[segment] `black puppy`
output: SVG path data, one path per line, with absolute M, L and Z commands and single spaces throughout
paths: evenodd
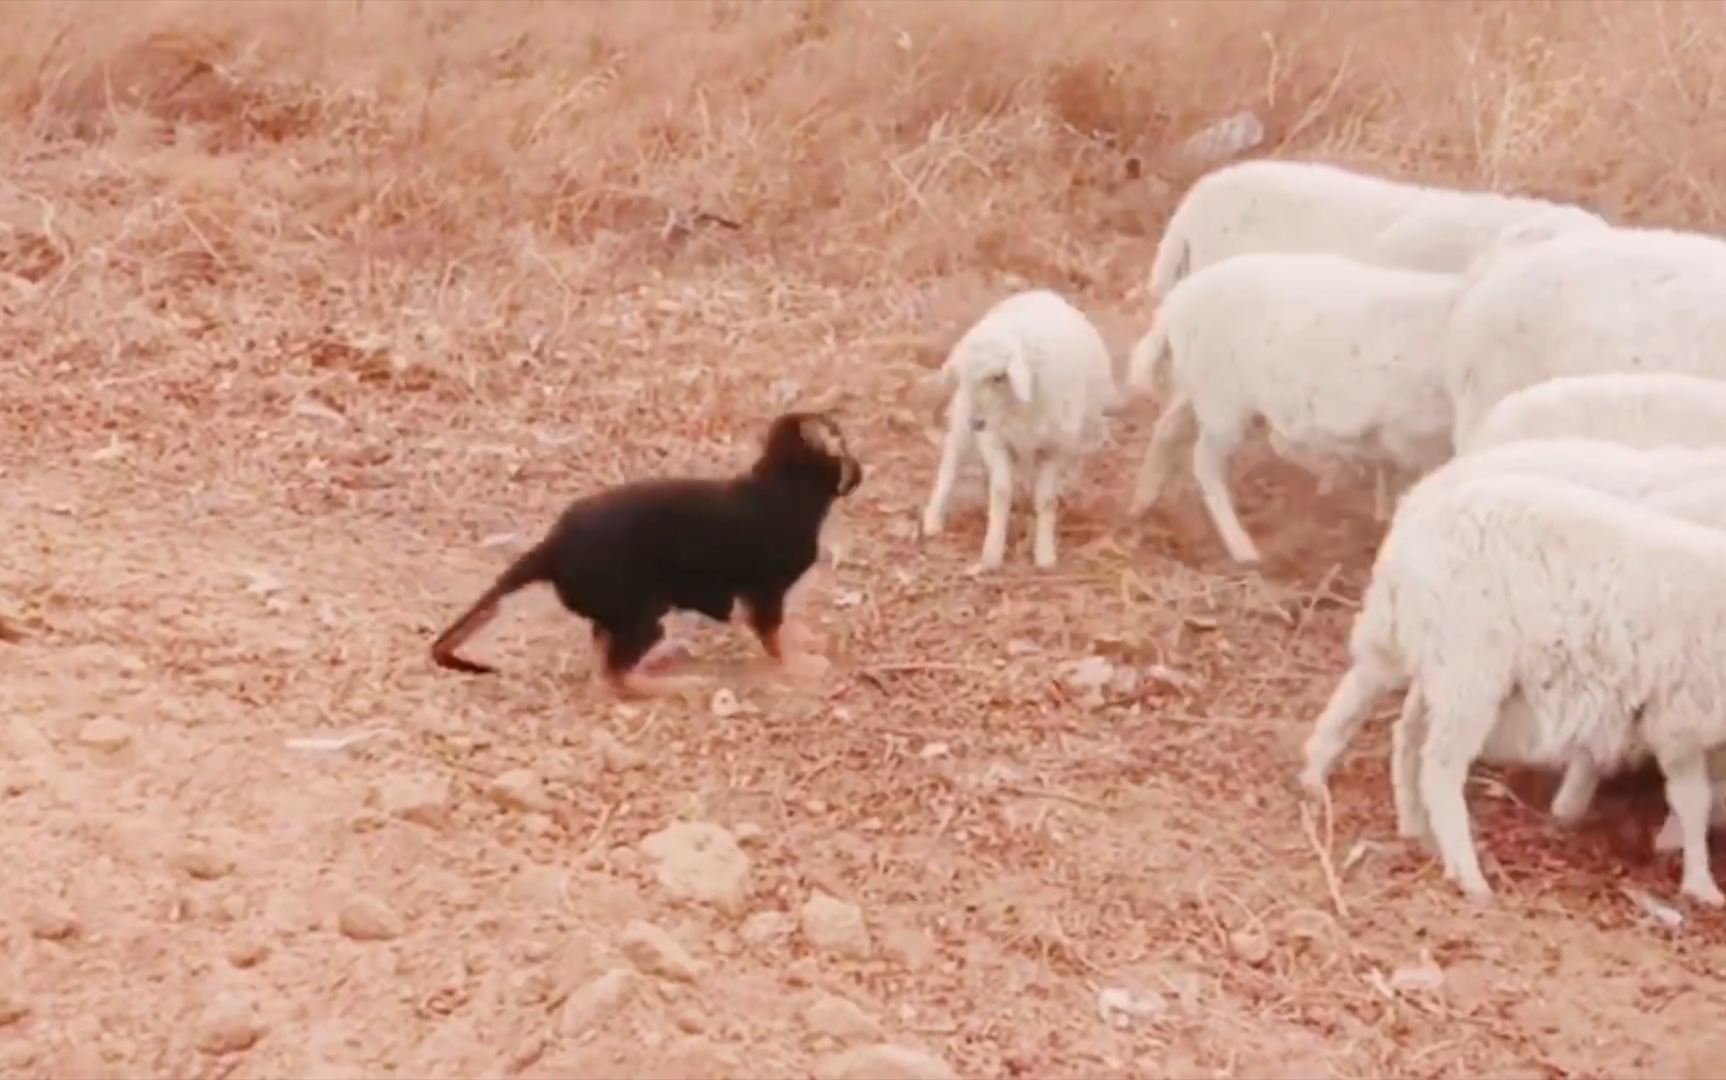
M 734 603 L 741 603 L 750 626 L 772 659 L 793 668 L 820 662 L 781 642 L 786 594 L 817 561 L 820 531 L 834 500 L 849 495 L 862 480 L 862 466 L 850 455 L 838 426 L 823 413 L 796 412 L 778 416 L 770 425 L 761 455 L 746 474 L 726 479 L 683 478 L 632 482 L 577 500 L 566 509 L 542 541 L 507 568 L 473 606 L 433 641 L 432 658 L 440 667 L 470 673 L 492 673 L 496 669 L 461 658 L 455 650 L 494 618 L 502 599 L 530 584 L 549 581 L 567 610 L 592 622 L 601 675 L 620 696 L 643 696 L 664 689 L 635 671 L 664 635 L 662 618 L 673 609 L 694 611 L 716 621 L 730 621 Z

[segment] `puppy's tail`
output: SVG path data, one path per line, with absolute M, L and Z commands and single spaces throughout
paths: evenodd
M 525 553 L 500 574 L 494 582 L 469 609 L 439 635 L 431 645 L 432 660 L 441 668 L 471 674 L 489 674 L 497 672 L 495 667 L 468 660 L 458 655 L 456 650 L 495 618 L 502 600 L 525 587 L 547 579 L 543 547 L 537 546 Z

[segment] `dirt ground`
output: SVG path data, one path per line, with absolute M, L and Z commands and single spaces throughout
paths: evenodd
M 1690 912 L 1670 930 L 1637 897 L 1674 897 L 1677 865 L 1650 852 L 1660 796 L 1619 784 L 1574 834 L 1547 824 L 1549 778 L 1481 776 L 1472 805 L 1499 903 L 1476 911 L 1393 837 L 1381 722 L 1360 739 L 1322 807 L 1297 792 L 1301 740 L 1343 666 L 1342 641 L 1379 533 L 1360 489 L 1319 497 L 1310 478 L 1256 450 L 1240 456 L 1236 493 L 1268 561 L 1259 574 L 1229 568 L 1188 484 L 1143 524 L 1119 518 L 1150 404 L 1120 424 L 1063 511 L 1061 566 L 1034 571 L 1022 517 L 1004 570 L 969 578 L 982 530 L 974 469 L 945 536 L 914 535 L 937 450 L 917 378 L 988 299 L 1028 282 L 1074 295 L 1123 350 L 1146 321 L 1136 295 L 1163 219 L 1194 172 L 1171 155 L 1179 140 L 1241 107 L 1266 119 L 1268 152 L 1327 157 L 1401 175 L 1580 198 L 1627 221 L 1715 228 L 1726 151 L 1709 142 L 1726 18 L 1713 4 L 1092 3 L 286 3 L 16 5 L 0 48 L 0 312 L 0 765 L 6 874 L 0 1074 L 25 1077 L 1715 1077 L 1726 972 L 1721 917 Z M 772 674 L 741 630 L 679 620 L 708 686 L 689 696 L 623 706 L 590 685 L 585 630 L 542 592 L 523 594 L 471 649 L 502 673 L 473 679 L 433 668 L 428 642 L 571 497 L 620 478 L 741 467 L 771 414 L 794 402 L 833 405 L 869 472 L 800 600 L 835 666 L 814 686 Z

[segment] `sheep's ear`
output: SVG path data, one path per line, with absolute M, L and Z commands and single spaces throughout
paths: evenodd
M 1022 354 L 1015 352 L 1008 360 L 1006 374 L 1011 388 L 1016 398 L 1023 404 L 1030 404 L 1032 400 L 1033 382 L 1031 370 Z

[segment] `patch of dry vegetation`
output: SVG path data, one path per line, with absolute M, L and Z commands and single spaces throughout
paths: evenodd
M 440 969 L 455 937 L 493 949 L 503 916 L 450 896 L 513 860 L 591 856 L 595 894 L 625 896 L 629 871 L 610 857 L 680 814 L 770 823 L 755 892 L 794 907 L 815 883 L 929 936 L 932 962 L 904 952 L 817 972 L 971 1075 L 1678 1075 L 1693 1067 L 1681 994 L 1616 892 L 1622 876 L 1669 889 L 1669 867 L 1628 865 L 1614 837 L 1556 840 L 1510 803 L 1476 817 L 1529 906 L 1471 925 L 1423 860 L 1371 861 L 1328 883 L 1290 806 L 1300 738 L 1338 670 L 1346 612 L 1377 533 L 1289 470 L 1249 463 L 1242 510 L 1273 555 L 1266 580 L 1217 573 L 1214 544 L 1197 510 L 1121 535 L 1106 510 L 1131 474 L 1123 459 L 1098 461 L 1069 515 L 1060 572 L 1032 575 L 1018 534 L 1001 580 L 964 580 L 979 521 L 920 546 L 909 533 L 936 457 L 903 394 L 966 321 L 1016 280 L 1068 291 L 1123 345 L 1145 316 L 1134 298 L 1164 219 L 1196 171 L 1174 153 L 1184 138 L 1242 108 L 1266 120 L 1268 153 L 1329 159 L 1410 178 L 1583 200 L 1628 223 L 1718 227 L 1726 145 L 1713 138 L 1726 52 L 1726 7 L 1704 2 L 856 0 L 90 1 L 0 11 L 0 483 L 10 484 L 0 574 L 7 643 L 33 658 L 8 700 L 50 730 L 42 754 L 65 754 L 108 667 L 55 652 L 96 642 L 148 659 L 155 701 L 196 753 L 132 761 L 208 815 L 227 814 L 278 891 L 348 872 L 386 896 L 436 869 L 446 892 L 409 901 L 393 977 Z M 642 719 L 572 695 L 570 626 L 546 607 L 493 635 L 505 677 L 480 686 L 425 671 L 427 634 L 497 567 L 482 536 L 538 530 L 565 499 L 602 481 L 741 460 L 769 414 L 799 397 L 837 404 L 871 473 L 851 510 L 855 550 L 816 592 L 842 673 L 817 703 L 749 691 L 726 722 L 672 703 Z M 712 1003 L 732 1017 L 703 1029 L 717 1056 L 649 1060 L 639 1009 L 606 1052 L 532 1026 L 533 1009 L 428 984 L 400 1013 L 378 967 L 252 916 L 160 921 L 155 877 L 102 890 L 145 995 L 38 941 L 14 984 L 61 997 L 0 1023 L 1 1060 L 38 1075 L 308 1075 L 305 1009 L 353 1022 L 336 1070 L 452 1075 L 557 1075 L 801 1069 L 806 1049 L 771 1012 L 813 976 L 809 957 L 761 970 L 733 957 Z M 540 769 L 570 805 L 532 827 L 463 801 L 433 849 L 356 848 L 340 781 L 320 773 L 302 815 L 341 838 L 270 840 L 293 794 L 261 747 L 283 726 L 405 729 L 367 765 L 436 774 L 466 799 L 493 777 Z M 213 1068 L 167 1027 L 201 984 L 170 960 L 201 933 L 270 941 L 259 1050 Z M 559 781 L 546 748 L 593 725 L 654 765 Z M 1166 993 L 1171 1011 L 1127 1031 L 1096 1020 L 1095 987 L 1135 979 Z M 1351 835 L 1386 817 L 1382 769 L 1360 765 L 1338 777 L 1338 829 Z M 1442 1000 L 1395 991 L 1382 974 L 1414 960 L 1408 919 L 1455 978 Z M 86 867 L 84 831 L 17 811 L 9 840 Z M 1134 681 L 1074 689 L 1062 665 L 1099 655 Z M 1699 943 L 1677 958 L 1687 980 L 1718 979 L 1718 948 Z M 301 607 L 255 577 L 259 563 L 308 590 Z M 118 1036 L 42 1042 L 97 1015 Z M 439 1026 L 454 1008 L 481 1051 Z M 510 963 L 543 964 L 546 949 L 528 941 Z M 1649 977 L 1667 1011 L 1647 1021 Z

